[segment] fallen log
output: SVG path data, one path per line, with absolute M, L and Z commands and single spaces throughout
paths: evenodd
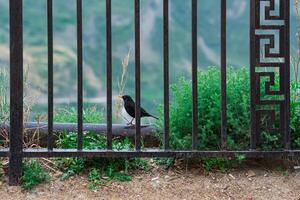
M 152 125 L 141 125 L 141 135 L 146 147 L 151 147 L 159 145 L 159 140 L 157 136 L 158 129 Z M 48 124 L 44 122 L 28 122 L 24 124 L 24 133 L 29 134 L 33 133 L 37 131 L 41 134 L 41 144 L 46 144 L 47 142 Z M 113 138 L 121 138 L 128 137 L 133 143 L 135 136 L 135 126 L 118 124 L 112 124 L 112 132 Z M 77 123 L 53 123 L 53 131 L 55 135 L 57 139 L 60 134 L 65 131 L 72 132 L 77 132 Z M 107 132 L 107 124 L 85 123 L 83 125 L 83 133 L 88 131 L 92 132 L 96 134 L 101 134 L 105 135 Z M 0 123 L 0 129 L 3 129 L 9 132 L 10 126 L 6 123 Z

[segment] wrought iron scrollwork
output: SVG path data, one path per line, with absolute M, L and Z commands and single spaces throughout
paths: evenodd
M 283 144 L 286 149 L 290 149 L 289 116 L 289 100 L 290 96 L 289 83 L 289 61 L 290 57 L 289 46 L 289 0 L 251 0 L 251 34 L 250 32 L 251 40 L 251 53 L 250 66 L 251 74 L 251 148 L 256 149 L 261 140 L 261 135 L 263 131 L 270 133 L 277 133 L 281 135 L 283 139 Z

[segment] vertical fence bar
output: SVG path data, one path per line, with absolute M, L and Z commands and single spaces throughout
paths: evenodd
M 136 132 L 135 141 L 136 149 L 138 152 L 141 148 L 141 125 L 140 112 L 141 108 L 140 107 L 140 0 L 135 0 L 135 99 L 136 103 L 135 108 L 136 130 Z
M 285 4 L 284 8 L 285 18 L 285 71 L 285 81 L 286 79 L 285 84 L 286 89 L 285 94 L 285 104 L 286 110 L 284 118 L 285 119 L 284 128 L 284 146 L 286 150 L 290 150 L 291 148 L 291 144 L 290 125 L 290 1 L 286 1 Z
M 47 0 L 47 17 L 48 35 L 47 33 L 48 41 L 48 140 L 47 138 L 48 146 L 48 150 L 53 150 L 53 7 L 52 0 Z
M 22 155 L 23 119 L 23 23 L 22 4 L 22 0 L 9 0 L 10 24 L 10 117 L 9 146 L 10 150 L 9 157 L 9 185 L 16 185 L 19 183 L 22 172 Z
M 256 61 L 255 52 L 255 22 L 259 16 L 259 13 L 256 12 L 256 8 L 257 1 L 255 0 L 251 0 L 250 3 L 250 54 L 250 89 L 251 95 L 250 93 L 251 98 L 250 105 L 250 114 L 251 112 L 250 119 L 251 132 L 250 143 L 250 149 L 255 151 L 256 147 L 257 139 L 256 134 L 257 132 L 256 127 L 257 129 L 256 124 L 255 103 L 256 90 L 255 85 L 255 65 Z
M 106 43 L 107 67 L 107 149 L 112 150 L 112 46 L 111 17 L 111 0 L 106 0 L 106 39 L 107 45 Z
M 164 46 L 163 50 L 164 54 L 164 64 L 163 68 L 164 80 L 164 107 L 164 146 L 165 150 L 169 150 L 169 0 L 164 0 L 163 3 L 163 40 Z
M 197 77 L 197 64 L 198 66 L 197 59 L 197 41 L 198 43 L 197 36 L 197 0 L 192 0 L 192 96 L 193 100 L 192 109 L 192 149 L 195 150 L 197 149 L 197 145 L 198 125 L 198 96 Z
M 77 149 L 82 151 L 83 145 L 83 60 L 82 39 L 82 0 L 77 0 L 77 79 L 78 77 L 77 84 L 78 92 L 77 96 L 77 100 L 78 106 L 77 104 L 78 132 Z
M 226 149 L 227 137 L 227 95 L 226 76 L 226 4 L 226 0 L 221 0 L 221 147 L 222 149 Z

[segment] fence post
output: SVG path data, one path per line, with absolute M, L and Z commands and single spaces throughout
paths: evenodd
M 290 0 L 282 0 L 277 3 L 274 1 L 269 1 L 269 5 L 261 6 L 261 4 L 265 0 L 254 0 L 250 2 L 250 68 L 251 90 L 251 149 L 254 151 L 261 142 L 262 132 L 275 133 L 280 133 L 283 137 L 283 142 L 285 150 L 290 150 Z M 271 88 L 276 85 L 275 77 L 278 77 L 279 83 L 278 89 Z M 261 45 L 264 39 L 268 43 Z M 271 13 L 278 9 L 277 14 Z M 264 78 L 268 78 L 268 81 L 264 81 Z
M 9 155 L 9 185 L 19 185 L 20 179 L 22 172 L 22 148 L 23 120 L 23 43 L 22 16 L 22 0 L 9 0 L 10 24 L 10 133 L 9 137 L 10 141 L 9 146 L 10 150 Z

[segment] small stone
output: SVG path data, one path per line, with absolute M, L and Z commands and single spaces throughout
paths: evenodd
M 300 166 L 294 166 L 295 171 L 296 170 L 300 170 Z
M 251 170 L 248 170 L 247 175 L 248 178 L 256 176 L 255 172 Z
M 152 181 L 152 183 L 151 183 L 154 188 L 158 188 L 160 185 L 160 181 L 158 180 L 154 180 L 156 181 Z
M 59 171 L 55 173 L 54 176 L 55 177 L 57 178 L 62 176 L 63 174 L 63 173 Z
M 230 178 L 232 178 L 233 180 L 237 179 L 231 174 L 228 174 Z
M 154 177 L 156 178 L 152 178 L 151 181 L 155 181 L 159 179 L 159 177 Z

